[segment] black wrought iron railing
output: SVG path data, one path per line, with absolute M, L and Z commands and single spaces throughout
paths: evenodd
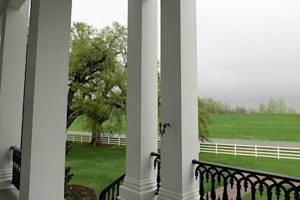
M 157 183 L 157 187 L 155 191 L 155 195 L 158 195 L 161 185 L 161 178 L 160 174 L 161 166 L 161 158 L 160 154 L 158 154 L 153 152 L 152 151 L 151 156 L 154 157 L 154 167 L 155 171 L 157 168 L 157 177 L 156 179 Z
M 119 195 L 119 193 L 120 185 L 124 182 L 125 174 L 124 174 L 116 180 L 107 187 L 102 191 L 99 197 L 99 200 L 117 200 L 117 199 Z
M 20 183 L 21 167 L 21 155 L 22 157 L 21 150 L 19 148 L 15 147 L 12 147 L 9 149 L 13 151 L 12 159 L 13 163 L 12 176 L 12 183 L 19 191 L 20 187 Z
M 300 179 L 289 177 L 279 175 L 253 171 L 222 165 L 201 161 L 193 160 L 193 164 L 196 165 L 195 176 L 199 181 L 199 190 L 200 200 L 208 199 L 215 200 L 224 200 L 233 199 L 240 200 L 245 198 L 253 200 L 258 199 L 266 199 L 270 200 L 275 199 L 280 199 L 291 200 L 289 199 L 300 200 Z

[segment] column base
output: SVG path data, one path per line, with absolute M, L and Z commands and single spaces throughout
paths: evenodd
M 163 188 L 159 191 L 158 200 L 195 200 L 200 199 L 199 192 L 198 190 L 189 193 L 183 194 L 178 193 L 171 191 L 164 190 Z
M 156 180 L 150 179 L 152 180 L 147 180 L 143 182 L 137 181 L 139 180 L 132 179 L 128 177 L 125 177 L 124 184 L 120 186 L 120 197 L 117 198 L 120 200 L 156 200 L 157 198 L 156 194 L 155 196 L 156 184 Z
M 0 190 L 10 189 L 14 187 L 11 185 L 12 175 L 12 171 L 11 169 L 9 170 L 1 170 L 0 173 Z

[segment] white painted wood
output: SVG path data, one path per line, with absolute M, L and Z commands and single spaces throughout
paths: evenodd
M 157 102 L 157 64 L 158 58 L 157 53 L 158 49 L 157 42 L 157 9 L 157 0 L 129 0 L 128 3 L 128 76 L 127 102 L 127 132 L 126 167 L 126 174 L 125 181 L 120 192 L 121 199 L 131 200 L 140 199 L 149 200 L 155 198 L 154 192 L 156 187 L 156 176 L 153 167 L 153 160 L 149 154 L 157 151 L 157 112 L 158 107 Z
M 197 182 L 194 177 L 194 167 L 192 164 L 192 159 L 198 159 L 199 155 L 197 104 L 197 57 L 196 24 L 196 0 L 161 0 L 161 79 L 161 94 L 162 98 L 161 115 L 162 123 L 170 123 L 171 127 L 167 128 L 166 132 L 162 137 L 161 145 L 162 169 L 161 173 L 162 187 L 158 197 L 161 200 L 176 200 L 195 199 L 199 198 Z
M 9 0 L 9 5 L 11 8 L 20 9 L 23 5 L 26 0 Z
M 13 188 L 11 189 L 0 190 L 0 199 L 3 200 L 19 200 L 19 191 L 16 189 Z
M 264 157 L 282 159 L 287 159 L 300 160 L 300 148 L 292 147 L 269 146 L 255 145 L 251 145 L 229 144 L 222 144 L 218 143 L 218 154 L 222 154 L 240 156 L 241 156 Z M 205 153 L 211 153 L 216 154 L 216 152 L 215 143 L 201 143 L 200 150 L 200 152 Z
M 23 102 L 24 79 L 25 73 L 26 50 L 28 27 L 28 21 L 29 3 L 27 2 L 19 9 L 6 8 L 1 18 L 2 19 L 1 36 L 0 63 L 0 190 L 6 188 L 10 187 L 11 174 L 12 166 L 9 148 L 12 146 L 16 146 L 20 147 L 21 137 L 22 116 Z
M 71 0 L 31 0 L 31 12 L 29 34 L 28 57 L 26 74 L 24 115 L 22 154 L 21 183 L 20 200 L 60 200 L 64 199 L 64 181 L 65 159 L 66 125 L 67 92 L 68 76 L 69 45 L 71 18 Z

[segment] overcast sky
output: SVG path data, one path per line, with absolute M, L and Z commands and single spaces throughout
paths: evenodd
M 198 92 L 199 96 L 211 97 L 234 106 L 249 106 L 256 107 L 260 102 L 264 102 L 271 98 L 284 98 L 288 106 L 295 108 L 300 112 L 300 0 L 197 0 L 197 5 L 198 53 Z M 124 25 L 127 25 L 127 0 L 73 0 L 73 8 L 72 21 L 82 21 L 99 28 L 110 25 L 114 20 Z

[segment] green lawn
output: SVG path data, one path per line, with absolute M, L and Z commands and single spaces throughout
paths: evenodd
M 247 169 L 252 169 L 258 171 L 267 171 L 275 173 L 280 174 L 296 177 L 300 177 L 300 170 L 297 170 L 298 166 L 300 166 L 300 160 L 294 160 L 280 159 L 280 160 L 272 158 L 259 158 L 243 156 L 222 155 L 218 155 L 205 153 L 201 153 L 200 155 L 200 159 L 204 161 L 206 161 L 227 165 L 239 167 Z
M 300 142 L 300 115 L 280 114 L 214 114 L 210 115 L 212 123 L 209 129 L 210 134 L 209 137 L 212 138 L 221 138 L 240 139 L 263 140 L 293 141 Z M 104 123 L 104 130 L 107 132 L 117 133 L 122 134 L 126 134 L 126 130 L 125 115 L 121 119 L 121 123 L 118 123 L 117 119 L 113 118 L 108 121 Z M 86 121 L 83 117 L 79 117 L 72 125 L 68 130 L 77 131 L 86 131 Z
M 300 115 L 278 114 L 219 114 L 215 114 L 211 116 L 212 124 L 209 129 L 211 139 L 212 138 L 248 139 L 257 140 L 268 140 L 291 141 L 300 141 Z
M 80 184 L 88 186 L 99 192 L 125 172 L 125 147 L 111 147 L 95 148 L 91 147 L 87 144 L 80 144 L 74 143 L 73 148 L 67 158 L 67 165 L 72 167 L 72 172 L 75 175 L 72 180 L 72 183 Z M 240 167 L 251 169 L 269 171 L 296 177 L 300 177 L 300 170 L 296 170 L 300 165 L 300 161 L 271 159 L 265 158 L 260 158 L 244 157 L 240 156 L 236 157 L 227 155 L 217 155 L 204 153 L 199 156 L 201 160 Z
M 125 147 L 110 147 L 94 148 L 86 144 L 72 143 L 72 149 L 67 157 L 66 161 L 66 165 L 71 167 L 72 171 L 70 172 L 74 174 L 74 176 L 72 179 L 72 183 L 84 185 L 90 187 L 99 193 L 104 188 L 115 180 L 124 173 L 125 169 Z

